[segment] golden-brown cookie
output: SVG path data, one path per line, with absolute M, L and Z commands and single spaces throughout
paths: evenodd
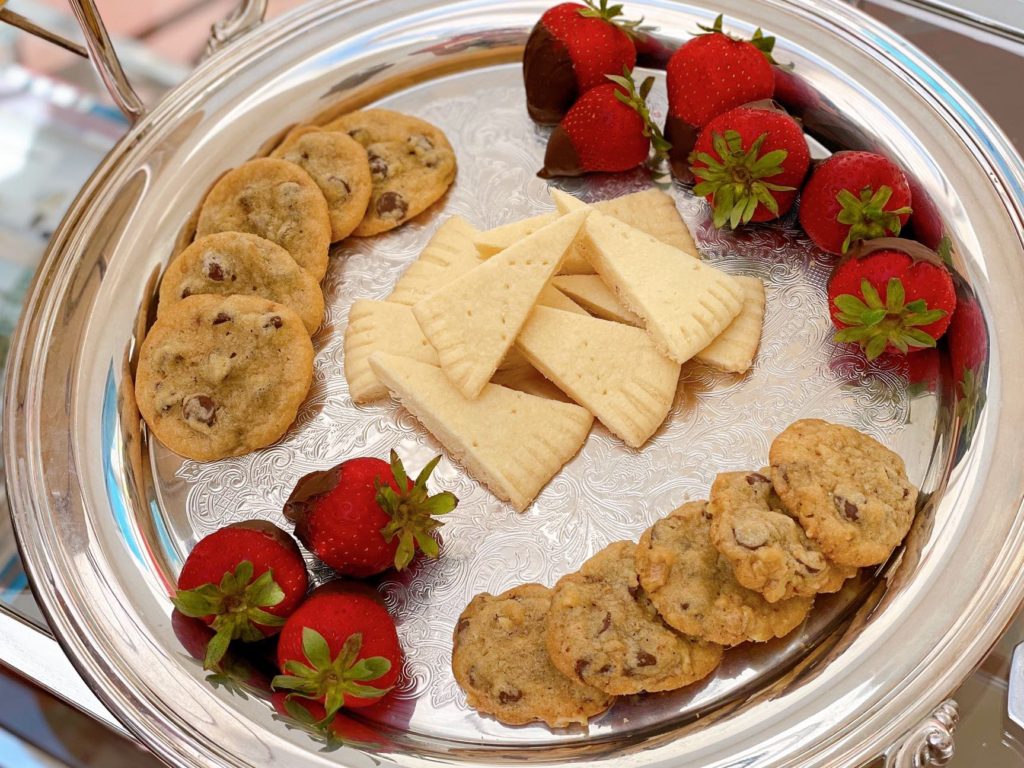
M 680 632 L 729 646 L 746 641 L 765 641 L 786 635 L 804 621 L 812 606 L 812 598 L 796 597 L 770 604 L 758 593 L 741 586 L 734 577 L 731 565 L 715 548 L 710 539 L 711 516 L 704 501 L 688 502 L 655 524 L 644 533 L 637 548 L 637 570 L 640 582 L 664 620 Z
M 173 451 L 189 458 L 205 461 L 240 455 L 272 444 L 289 429 L 313 379 L 313 346 L 300 318 L 286 306 L 257 297 L 241 296 L 198 295 L 185 298 L 164 312 L 150 330 L 142 346 L 136 375 L 136 398 L 140 412 L 156 437 Z
M 551 664 L 544 642 L 546 623 L 551 601 L 551 590 L 539 584 L 525 584 L 495 596 L 485 593 L 477 595 L 461 614 L 453 636 L 452 665 L 455 678 L 466 693 L 469 705 L 505 723 L 516 725 L 540 720 L 552 727 L 564 727 L 574 723 L 586 725 L 590 718 L 606 710 L 614 699 L 601 691 L 562 674 Z
M 317 330 L 323 320 L 324 304 L 320 286 L 312 276 L 298 265 L 287 251 L 269 240 L 248 233 L 224 232 L 199 238 L 184 250 L 168 267 L 161 281 L 158 312 L 162 314 L 179 301 L 191 295 L 206 294 L 259 296 L 290 307 L 299 315 L 310 335 Z
M 353 233 L 357 236 L 369 236 L 390 230 L 419 214 L 443 196 L 456 177 L 456 156 L 443 132 L 431 124 L 417 118 L 384 109 L 368 109 L 345 115 L 325 126 L 325 130 L 344 131 L 366 148 L 373 182 L 372 197 L 363 220 Z
M 553 663 L 562 673 L 611 694 L 631 694 L 647 691 L 663 691 L 679 688 L 704 678 L 718 666 L 722 656 L 722 646 L 681 635 L 665 625 L 638 582 L 635 555 L 637 545 L 627 540 L 610 545 L 586 562 L 577 573 L 565 576 L 555 585 L 546 633 L 547 649 Z
M 225 174 L 211 189 L 201 208 L 197 224 L 196 237 L 227 231 L 246 232 L 263 237 L 281 246 L 319 282 L 326 274 L 331 236 L 331 225 L 327 203 L 317 184 L 303 169 L 292 163 L 274 158 L 261 158 L 247 162 Z
M 281 144 L 271 153 L 271 157 L 279 158 L 298 165 L 310 175 L 322 191 L 328 206 L 333 241 L 337 242 L 350 235 L 365 215 L 372 191 L 372 184 L 367 153 L 363 146 L 346 134 L 338 131 L 324 131 L 315 126 L 300 126 L 289 133 Z

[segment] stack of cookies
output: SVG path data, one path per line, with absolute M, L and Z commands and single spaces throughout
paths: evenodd
M 615 696 L 677 689 L 707 676 L 716 668 L 726 647 L 785 636 L 803 623 L 817 594 L 837 591 L 860 567 L 882 564 L 903 540 L 914 518 L 917 494 L 900 457 L 858 430 L 818 420 L 796 421 L 775 439 L 769 452 L 770 467 L 758 472 L 720 473 L 711 488 L 710 501 L 690 501 L 646 530 L 638 544 L 626 541 L 612 543 L 550 589 L 532 583 L 495 596 L 484 593 L 475 597 L 460 617 L 453 636 L 453 671 L 471 706 L 510 725 L 541 721 L 555 728 L 584 723 L 610 706 Z
M 330 244 L 351 236 L 364 237 L 388 231 L 417 215 L 442 196 L 455 177 L 455 155 L 441 130 L 421 120 L 385 110 L 367 110 L 346 115 L 323 127 L 301 126 L 291 131 L 269 157 L 249 161 L 223 175 L 206 195 L 197 219 L 195 239 L 169 266 L 160 287 L 158 318 L 142 345 L 136 377 L 136 400 L 149 428 L 168 448 L 191 459 L 211 460 L 243 454 L 276 442 L 292 424 L 312 382 L 313 363 L 312 334 L 321 326 L 325 304 L 319 285 L 327 270 Z
M 345 371 L 354 403 L 368 403 L 392 393 L 477 479 L 522 511 L 584 443 L 595 418 L 629 447 L 641 448 L 663 423 L 674 402 L 682 364 L 694 357 L 723 370 L 742 373 L 750 367 L 759 342 L 765 302 L 763 283 L 755 277 L 731 277 L 702 261 L 670 195 L 653 189 L 589 206 L 556 190 L 552 191 L 558 210 L 481 233 L 456 216 L 447 220 L 385 301 L 357 301 L 351 309 L 345 343 Z

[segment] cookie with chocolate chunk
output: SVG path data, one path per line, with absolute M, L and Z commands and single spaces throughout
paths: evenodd
M 345 238 L 353 231 L 364 217 L 371 196 L 372 184 L 367 153 L 362 145 L 344 133 L 336 131 L 324 131 L 315 126 L 300 126 L 289 133 L 278 147 L 271 153 L 271 157 L 282 159 L 297 165 L 307 172 L 320 188 L 327 202 L 332 232 L 331 239 L 336 242 Z
M 770 603 L 759 593 L 744 587 L 736 581 L 731 564 L 713 545 L 710 537 L 711 515 L 704 500 L 687 503 L 656 523 L 643 534 L 637 547 L 636 567 L 640 583 L 667 624 L 684 633 L 728 646 L 747 641 L 761 642 L 786 635 L 802 623 L 812 608 L 813 599 L 805 597 L 795 597 Z
M 300 317 L 310 335 L 321 325 L 324 312 L 324 301 L 318 282 L 297 264 L 287 251 L 270 241 L 255 235 L 233 232 L 223 232 L 199 238 L 184 250 L 168 267 L 161 282 L 158 313 L 162 315 L 172 306 L 191 295 L 208 294 L 258 296 L 291 307 Z
M 390 230 L 419 214 L 443 196 L 456 177 L 455 154 L 443 132 L 431 124 L 417 118 L 384 109 L 370 109 L 347 114 L 326 125 L 324 130 L 343 131 L 366 148 L 373 185 L 372 196 L 364 218 L 354 232 L 354 236 L 369 236 Z
M 541 721 L 552 727 L 565 727 L 571 724 L 586 724 L 590 718 L 606 710 L 612 702 L 612 697 L 595 688 L 563 675 L 552 664 L 545 649 L 544 632 L 551 601 L 551 590 L 539 584 L 525 584 L 495 596 L 485 593 L 475 596 L 458 619 L 453 638 L 452 665 L 455 678 L 466 694 L 470 706 L 505 723 L 515 725 Z
M 196 237 L 230 231 L 254 234 L 276 243 L 289 252 L 295 261 L 319 282 L 326 273 L 331 233 L 331 225 L 327 203 L 320 189 L 308 173 L 293 163 L 273 158 L 262 158 L 249 161 L 223 175 L 210 190 L 202 205 L 197 222 Z
M 635 557 L 637 545 L 627 540 L 610 545 L 586 562 L 577 573 L 565 576 L 555 586 L 546 631 L 546 644 L 552 663 L 564 674 L 613 695 L 671 690 L 693 683 L 711 674 L 722 658 L 722 646 L 682 635 L 666 625 L 638 581 Z
M 838 564 L 860 567 L 883 563 L 907 534 L 916 513 L 917 490 L 908 479 L 903 460 L 876 440 L 856 429 L 816 419 L 805 419 L 793 423 L 773 441 L 769 453 L 773 486 L 784 504 L 794 513 L 808 536 L 816 542 L 828 558 Z
M 289 307 L 261 298 L 244 296 L 194 295 L 179 301 L 160 316 L 142 343 L 136 377 L 135 395 L 141 414 L 154 434 L 167 448 L 188 458 L 205 461 L 244 454 L 272 444 L 288 430 L 311 385 L 313 369 L 313 346 L 300 318 Z
M 719 473 L 712 486 L 707 507 L 712 516 L 711 539 L 717 550 L 730 561 L 737 581 L 743 586 L 760 593 L 771 603 L 797 596 L 812 597 L 816 594 L 837 592 L 846 580 L 856 574 L 856 568 L 837 565 L 828 560 L 814 541 L 808 538 L 801 527 L 787 512 L 773 489 L 769 478 L 770 468 L 758 472 L 739 472 Z

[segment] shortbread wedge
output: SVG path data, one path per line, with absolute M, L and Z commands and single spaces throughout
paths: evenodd
M 663 422 L 672 405 L 680 374 L 680 365 L 664 356 L 644 331 L 618 323 L 537 306 L 518 337 L 515 344 L 533 366 L 597 418 L 614 434 L 634 449 L 641 447 Z
M 593 275 L 560 275 L 552 279 L 552 284 L 583 308 L 596 317 L 642 328 L 643 322 L 639 317 L 625 308 L 612 291 L 597 274 Z
M 559 289 L 552 283 L 559 278 L 552 278 L 552 282 L 545 286 L 542 290 L 536 302 L 538 306 L 545 306 L 577 314 L 588 315 L 587 310 L 581 306 Z
M 521 364 L 499 368 L 492 379 L 491 383 L 547 399 L 558 400 L 564 402 L 571 402 L 571 398 L 549 380 L 535 368 L 523 356 Z
M 522 376 L 515 373 L 516 369 L 528 369 L 535 373 L 537 377 L 543 378 L 541 374 L 535 370 L 514 345 L 508 349 L 504 359 L 499 363 L 496 373 L 491 379 L 492 383 L 497 383 L 534 394 L 538 393 L 499 379 L 499 375 L 506 371 L 510 371 L 507 381 L 516 381 L 529 378 L 525 372 Z M 590 316 L 587 311 L 549 283 L 542 291 L 537 301 L 537 306 L 546 306 L 586 316 Z M 555 387 L 548 382 L 549 387 L 543 388 L 547 391 Z
M 344 339 L 344 370 L 353 402 L 361 404 L 387 397 L 389 391 L 376 377 L 369 365 L 369 356 L 376 351 L 388 352 L 412 358 L 435 366 L 439 364 L 436 351 L 423 335 L 410 307 L 388 302 L 368 300 L 356 300 L 351 307 Z
M 415 305 L 412 310 L 424 334 L 437 351 L 441 367 L 464 396 L 471 399 L 476 397 L 488 382 L 511 346 L 542 291 L 556 270 L 565 252 L 573 241 L 590 211 L 580 211 L 559 218 L 483 263 Z
M 478 234 L 475 238 L 476 247 L 481 258 L 489 258 L 522 239 L 557 220 L 562 214 L 557 211 L 553 211 L 510 223 Z M 593 269 L 582 253 L 578 253 L 575 248 L 569 248 L 558 271 L 563 274 L 593 273 Z
M 508 501 L 519 511 L 525 510 L 545 485 L 580 450 L 588 435 L 594 418 L 587 410 L 574 404 L 545 399 L 493 384 L 487 384 L 476 399 L 466 399 L 440 369 L 414 360 L 384 353 L 375 353 L 369 361 L 373 370 L 397 398 L 471 475 L 483 483 L 499 498 Z
M 419 256 L 407 269 L 398 281 L 388 301 L 412 306 L 444 285 L 456 279 L 481 263 L 474 242 L 478 230 L 459 216 L 452 216 L 441 224 Z
M 594 208 L 696 258 L 700 258 L 699 251 L 687 226 L 680 215 L 672 196 L 658 189 L 652 188 L 642 191 L 594 203 Z
M 709 345 L 696 355 L 696 359 L 722 371 L 737 373 L 745 373 L 752 364 L 760 342 L 765 308 L 765 289 L 761 278 L 749 276 L 737 276 L 733 278 L 743 287 L 744 297 L 740 313 L 726 329 Z

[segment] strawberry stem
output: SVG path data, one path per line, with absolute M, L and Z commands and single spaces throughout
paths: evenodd
M 391 519 L 380 531 L 386 542 L 390 542 L 396 536 L 400 537 L 394 563 L 397 570 L 402 570 L 410 564 L 415 554 L 416 545 L 430 557 L 437 557 L 439 551 L 437 543 L 430 533 L 444 524 L 435 517 L 447 514 L 457 507 L 459 501 L 452 493 L 445 491 L 432 496 L 428 494 L 427 481 L 440 459 L 440 454 L 424 467 L 411 488 L 403 465 L 396 452 L 392 449 L 390 456 L 391 471 L 401 492 L 397 492 L 388 484 L 375 481 L 377 503 Z
M 387 658 L 378 656 L 363 658 L 359 657 L 363 639 L 362 633 L 354 633 L 347 638 L 337 655 L 332 658 L 327 641 L 321 634 L 311 627 L 304 627 L 302 631 L 302 651 L 310 665 L 294 659 L 287 661 L 284 666 L 285 673 L 274 677 L 270 685 L 275 689 L 291 691 L 292 695 L 315 700 L 323 699 L 326 712 L 322 722 L 328 722 L 345 704 L 345 696 L 367 699 L 383 697 L 392 687 L 382 688 L 364 684 L 378 679 L 390 671 L 391 663 Z
M 708 34 L 722 34 L 734 40 L 750 43 L 765 56 L 770 63 L 779 64 L 772 55 L 776 41 L 775 36 L 766 36 L 759 26 L 749 40 L 729 34 L 723 31 L 724 14 L 719 14 L 711 27 L 704 25 L 698 25 L 700 32 L 697 36 Z
M 270 568 L 253 581 L 254 566 L 251 561 L 246 560 L 239 563 L 234 570 L 225 572 L 219 584 L 206 583 L 190 590 L 180 590 L 171 601 L 183 615 L 195 618 L 214 616 L 211 626 L 216 632 L 207 645 L 203 669 L 212 670 L 217 668 L 232 641 L 254 642 L 266 637 L 257 625 L 280 628 L 286 620 L 261 609 L 278 605 L 286 596 L 274 579 Z
M 636 111 L 643 121 L 643 135 L 649 139 L 654 150 L 653 162 L 657 163 L 666 157 L 672 146 L 664 136 L 661 130 L 652 119 L 646 100 L 654 84 L 654 78 L 650 76 L 645 79 L 638 90 L 631 72 L 627 67 L 623 67 L 623 75 L 606 75 L 606 78 L 620 87 L 615 92 L 616 99 Z
M 642 16 L 638 21 L 621 19 L 623 6 L 619 4 L 608 6 L 608 0 L 601 0 L 597 3 L 592 0 L 583 0 L 587 7 L 579 9 L 579 16 L 586 18 L 597 18 L 613 24 L 632 36 L 638 31 L 643 21 Z
M 836 218 L 837 222 L 850 226 L 842 247 L 842 252 L 846 253 L 854 242 L 884 237 L 888 235 L 898 236 L 901 229 L 900 217 L 911 213 L 912 209 L 906 206 L 891 210 L 885 209 L 893 193 L 892 187 L 883 185 L 876 191 L 867 185 L 860 191 L 859 198 L 846 189 L 839 190 L 836 198 L 842 208 Z
M 835 297 L 834 304 L 839 311 L 835 317 L 846 326 L 835 334 L 835 341 L 841 343 L 855 343 L 861 346 L 870 361 L 880 356 L 890 345 L 904 354 L 911 348 L 935 348 L 936 339 L 920 329 L 942 319 L 948 313 L 941 309 L 928 309 L 925 299 L 919 299 L 906 304 L 904 287 L 901 279 L 893 277 L 887 283 L 884 304 L 876 288 L 866 279 L 861 280 L 861 298 L 850 294 L 843 294 Z
M 792 191 L 794 187 L 775 184 L 766 180 L 784 172 L 782 165 L 788 155 L 788 151 L 780 149 L 760 154 L 768 134 L 761 134 L 748 148 L 744 148 L 740 134 L 734 130 L 727 130 L 722 134 L 714 133 L 711 140 L 717 157 L 701 152 L 691 155 L 691 162 L 696 161 L 704 165 L 691 165 L 691 171 L 699 181 L 693 190 L 697 196 L 711 196 L 714 225 L 719 228 L 727 224 L 733 229 L 751 220 L 759 204 L 763 205 L 773 214 L 778 215 L 778 205 L 772 191 Z

